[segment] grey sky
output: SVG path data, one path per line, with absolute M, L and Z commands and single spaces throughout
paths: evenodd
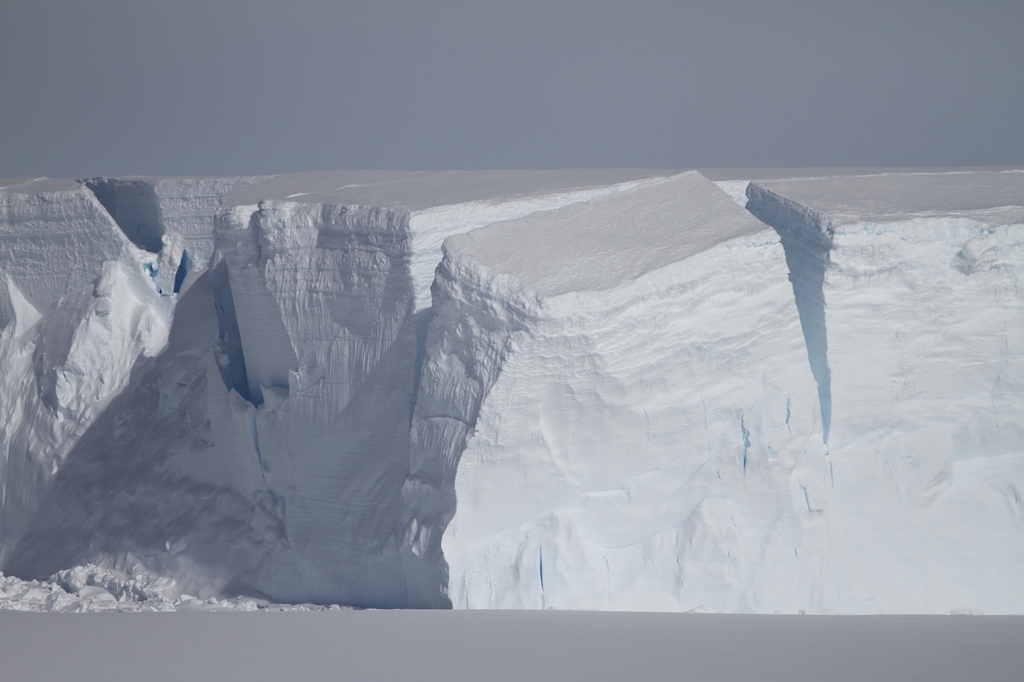
M 271 173 L 334 168 L 405 169 L 467 168 L 998 165 L 1024 164 L 1024 2 L 710 2 L 531 2 L 362 2 L 227 0 L 4 0 L 0 5 L 0 177 L 153 174 Z

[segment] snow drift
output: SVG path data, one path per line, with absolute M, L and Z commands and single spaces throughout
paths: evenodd
M 173 581 L 161 594 L 379 606 L 871 612 L 1024 612 L 1021 480 L 1024 475 L 1022 408 L 1024 173 L 882 174 L 713 184 L 695 172 L 672 176 L 646 171 L 331 172 L 261 178 L 36 180 L 0 186 L 0 410 L 2 414 L 0 571 L 30 581 L 81 566 L 113 573 L 125 566 Z

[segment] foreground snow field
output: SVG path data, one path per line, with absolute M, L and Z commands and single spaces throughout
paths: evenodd
M 697 172 L 583 171 L 324 172 L 260 178 L 35 180 L 0 182 L 0 535 L 1 607 L 46 610 L 253 608 L 275 602 L 387 607 L 564 608 L 772 613 L 1024 613 L 1024 171 L 873 174 L 712 182 Z

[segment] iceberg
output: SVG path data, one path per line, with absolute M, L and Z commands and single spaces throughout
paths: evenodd
M 449 238 L 435 285 L 435 306 L 412 432 L 409 495 L 431 500 L 435 522 L 419 531 L 418 551 L 448 565 L 449 594 L 455 606 L 474 608 L 552 608 L 749 611 L 813 601 L 816 575 L 777 580 L 809 563 L 823 549 L 803 541 L 807 489 L 823 489 L 826 477 L 818 404 L 778 235 L 701 175 L 692 171 L 635 190 Z M 757 576 L 778 587 L 767 594 L 741 589 Z
M 165 349 L 173 307 L 157 293 L 149 276 L 155 264 L 132 245 L 92 193 L 76 182 L 42 179 L 0 187 L 0 374 L 0 491 L 0 566 L 10 559 L 15 541 L 25 533 L 77 439 L 83 436 L 115 397 L 127 387 L 136 357 L 155 357 Z
M 97 418 L 63 441 L 62 467 L 45 486 L 46 503 L 33 505 L 22 524 L 3 537 L 4 571 L 37 579 L 81 562 L 130 556 L 177 578 L 191 592 L 204 597 L 228 590 L 251 590 L 281 601 L 355 604 L 367 606 L 444 605 L 442 585 L 408 588 L 401 539 L 401 492 L 407 468 L 409 422 L 424 313 L 415 306 L 428 295 L 432 253 L 447 234 L 537 210 L 628 189 L 657 175 L 646 171 L 453 173 L 322 173 L 249 182 L 222 180 L 216 187 L 235 186 L 220 197 L 206 237 L 168 219 L 166 184 L 129 180 L 69 184 L 97 211 L 98 220 L 136 264 L 124 267 L 163 313 L 164 341 L 147 353 L 121 352 L 122 379 L 102 404 L 91 403 Z M 213 244 L 203 269 L 175 256 L 185 238 Z M 124 305 L 115 307 L 111 319 L 142 319 Z M 32 354 L 40 339 L 30 334 L 21 341 L 26 353 Z M 194 185 L 179 179 L 169 187 L 184 196 Z
M 349 173 L 277 178 L 226 196 L 215 223 L 216 251 L 223 256 L 244 367 L 245 385 L 231 386 L 233 413 L 236 433 L 248 422 L 253 461 L 259 461 L 263 490 L 280 504 L 286 543 L 273 549 L 245 584 L 279 601 L 338 602 L 366 606 L 438 606 L 446 603 L 441 582 L 420 578 L 419 560 L 403 542 L 403 488 L 408 472 L 410 415 L 417 387 L 430 285 L 444 237 L 489 223 L 629 189 L 646 181 L 650 172 L 580 172 L 372 173 Z
M 835 564 L 833 610 L 864 612 L 948 612 L 1021 613 L 1024 609 L 1024 588 L 1017 569 L 1024 557 L 1020 491 L 1024 474 L 1024 423 L 1020 406 L 1024 390 L 1024 301 L 1020 289 L 1024 266 L 1024 171 L 879 174 L 854 177 L 811 178 L 756 182 L 747 188 L 748 210 L 780 231 L 790 264 L 804 264 L 792 279 L 812 365 L 822 398 L 822 412 L 832 414 L 827 440 L 830 472 L 822 502 Z
M 161 587 L 125 610 L 199 604 L 339 604 L 368 607 L 547 608 L 745 612 L 1024 612 L 1023 389 L 1024 173 L 1017 171 L 851 175 L 710 181 L 697 172 L 575 171 L 338 171 L 237 178 L 112 178 L 0 181 L 0 570 L 19 597 L 4 599 L 3 608 L 105 610 L 128 584 Z

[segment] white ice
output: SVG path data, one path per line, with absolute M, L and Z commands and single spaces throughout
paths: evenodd
M 710 181 L 695 172 L 597 171 L 324 172 L 263 177 L 0 181 L 0 569 L 7 573 L 3 607 L 68 610 L 178 606 L 281 602 L 362 605 L 798 612 L 1023 612 L 1024 358 L 1024 172 L 904 173 Z M 160 595 L 125 602 L 125 582 L 165 585 Z M 67 580 L 69 569 L 97 576 L 129 567 L 129 577 Z

